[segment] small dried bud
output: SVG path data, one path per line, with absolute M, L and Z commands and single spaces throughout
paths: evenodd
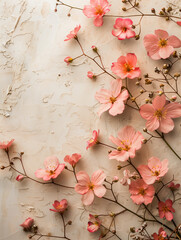
M 145 103 L 149 103 L 149 99 L 145 99 Z
M 98 50 L 96 46 L 92 45 L 94 46 L 91 47 L 93 51 L 97 53 L 97 49 Z
M 168 17 L 165 18 L 167 22 L 168 21 L 171 19 Z
M 127 1 L 126 0 L 122 0 L 122 3 L 126 3 Z
M 164 15 L 164 13 L 165 12 L 161 11 L 160 10 L 159 15 Z
M 115 234 L 116 232 L 116 230 L 112 230 L 112 233 Z
M 162 8 L 162 11 L 165 12 L 167 10 L 164 8 Z
M 146 132 L 147 132 L 147 128 L 143 128 L 143 131 Z
M 163 88 L 164 86 L 164 84 L 160 84 L 160 88 Z
M 135 40 L 139 40 L 140 36 L 139 35 L 135 35 Z
M 172 7 L 168 7 L 167 10 L 167 12 L 171 12 L 172 11 Z
M 110 150 L 108 151 L 109 155 L 112 151 Z
M 177 97 L 178 96 L 172 96 L 170 100 L 173 102 L 176 101 Z
M 138 1 L 135 5 L 137 8 L 139 6 L 139 2 Z
M 71 225 L 72 223 L 72 221 L 70 219 L 68 222 L 68 225 Z
M 132 25 L 132 29 L 135 29 L 136 28 L 135 25 Z
M 160 73 L 160 69 L 157 67 L 155 67 L 155 71 L 156 73 Z
M 165 63 L 163 66 L 163 69 L 167 69 L 168 67 L 167 63 L 166 65 Z
M 137 86 L 141 84 L 140 83 L 139 81 L 137 82 L 136 83 Z
M 152 84 L 152 81 L 149 79 L 145 79 L 145 84 L 147 85 Z
M 152 92 L 150 93 L 149 94 L 149 98 L 153 98 L 153 92 Z
M 32 227 L 32 231 L 35 233 L 37 233 L 38 229 L 38 226 L 37 225 L 33 225 Z
M 65 169 L 68 169 L 67 165 L 66 167 L 65 165 Z
M 111 212 L 109 215 L 112 217 L 116 216 L 115 215 L 115 213 Z
M 4 170 L 5 168 L 5 166 L 1 166 L 1 170 Z
M 127 11 L 127 10 L 124 6 L 122 9 L 123 11 Z
M 146 144 L 147 143 L 147 139 L 144 139 L 143 142 L 143 144 Z
M 163 71 L 165 72 L 163 73 L 168 74 L 169 72 L 169 70 L 167 69 Z
M 33 239 L 31 238 L 34 236 L 30 235 L 28 237 L 29 239 Z
M 144 91 L 142 88 L 140 91 L 141 94 L 145 92 Z
M 67 16 L 70 17 L 71 15 L 72 14 L 68 13 Z
M 154 8 L 152 8 L 151 11 L 153 13 L 155 13 L 156 12 Z
M 144 76 L 145 78 L 149 78 L 147 77 L 150 75 L 146 74 Z
M 54 12 L 57 12 L 57 8 L 56 9 L 55 7 Z
M 135 97 L 131 97 L 131 101 L 134 102 L 135 102 L 136 98 L 135 100 Z
M 119 164 L 117 167 L 117 170 L 121 170 L 122 168 Z
M 178 57 L 177 52 L 178 51 L 174 51 L 173 53 L 173 57 L 176 58 Z
M 130 230 L 131 233 L 135 233 L 135 227 L 131 227 Z
M 174 76 L 175 77 L 177 78 L 180 77 L 180 73 L 175 73 Z
M 141 81 L 142 78 L 139 78 L 136 80 Z
M 158 93 L 159 96 L 163 95 L 163 91 L 159 91 L 159 95 Z

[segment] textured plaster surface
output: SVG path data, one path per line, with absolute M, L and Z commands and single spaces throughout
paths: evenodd
M 133 51 L 138 57 L 138 63 L 143 73 L 151 72 L 154 76 L 154 66 L 161 66 L 163 62 L 150 60 L 146 54 L 142 40 L 145 34 L 150 33 L 159 28 L 167 30 L 170 34 L 174 34 L 181 38 L 181 30 L 174 23 L 165 21 L 159 18 L 144 18 L 142 24 L 142 34 L 140 40 L 119 41 L 111 35 L 111 31 L 115 19 L 105 18 L 103 27 L 97 29 L 93 24 L 92 19 L 86 18 L 80 11 L 72 10 L 70 18 L 67 15 L 70 9 L 63 7 L 59 8 L 57 13 L 54 12 L 55 0 L 0 0 L 0 125 L 0 139 L 15 138 L 15 143 L 11 151 L 11 156 L 15 156 L 15 152 L 24 152 L 24 164 L 29 175 L 33 177 L 36 169 L 43 167 L 43 160 L 50 155 L 57 155 L 61 163 L 65 155 L 77 152 L 82 154 L 82 159 L 76 170 L 86 170 L 90 174 L 99 168 L 103 169 L 110 178 L 115 175 L 122 176 L 122 172 L 117 170 L 118 162 L 108 159 L 108 149 L 103 147 L 96 147 L 87 151 L 85 150 L 86 142 L 94 129 L 100 129 L 102 142 L 110 143 L 108 137 L 116 134 L 118 130 L 128 124 L 132 125 L 138 130 L 142 131 L 145 123 L 136 111 L 126 108 L 123 114 L 116 117 L 111 116 L 106 113 L 99 119 L 97 113 L 99 106 L 94 98 L 95 92 L 102 87 L 110 86 L 110 76 L 103 75 L 96 81 L 92 81 L 86 77 L 87 71 L 100 72 L 96 65 L 85 58 L 80 58 L 69 66 L 64 63 L 63 59 L 69 55 L 73 57 L 81 54 L 80 50 L 75 41 L 64 42 L 65 35 L 78 24 L 82 26 L 79 37 L 86 52 L 94 57 L 90 46 L 96 45 L 100 51 L 107 70 L 110 71 L 111 64 L 120 56 Z M 54 200 L 68 199 L 70 207 L 66 215 L 66 220 L 72 220 L 73 225 L 68 228 L 68 235 L 72 240 L 99 239 L 97 234 L 90 235 L 86 230 L 88 215 L 89 211 L 95 214 L 121 210 L 102 200 L 96 199 L 92 206 L 84 208 L 80 201 L 81 196 L 73 191 L 54 186 L 43 186 L 27 180 L 20 183 L 15 181 L 16 173 L 8 170 L 0 171 L 0 240 L 25 240 L 27 236 L 18 225 L 28 217 L 32 217 L 38 225 L 41 232 L 45 234 L 50 233 L 61 236 L 62 228 L 60 216 L 49 211 Z M 174 173 L 176 181 L 180 181 L 180 169 L 181 163 L 160 139 L 154 140 L 143 146 L 142 150 L 138 152 L 134 161 L 136 165 L 147 161 L 148 157 L 155 156 L 163 159 L 168 157 L 170 170 L 166 178 L 168 181 Z M 117 231 L 123 240 L 127 239 L 130 226 L 140 227 L 139 220 L 128 213 L 124 213 L 117 220 L 118 227 Z M 171 3 L 176 10 L 181 6 L 180 0 L 142 0 L 140 3 L 144 12 L 149 12 L 152 7 L 158 9 Z M 181 121 L 177 118 L 174 131 L 167 135 L 168 140 L 181 156 Z M 129 197 L 128 189 L 117 184 L 119 199 L 131 209 L 137 212 L 137 206 L 133 205 Z M 74 187 L 75 182 L 71 174 L 65 171 L 58 179 L 59 182 Z M 111 13 L 122 14 L 122 4 L 120 0 L 112 0 Z M 65 2 L 81 7 L 89 1 L 69 0 Z M 0 155 L 0 164 L 6 164 L 6 156 L 1 150 Z M 132 91 L 136 93 L 135 80 L 131 80 L 129 84 Z M 163 192 L 163 201 L 167 197 Z M 140 19 L 134 18 L 135 23 Z M 176 214 L 177 221 L 180 214 Z M 144 98 L 140 101 L 144 103 Z

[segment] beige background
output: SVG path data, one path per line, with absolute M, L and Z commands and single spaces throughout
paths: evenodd
M 142 132 L 145 122 L 138 113 L 128 107 L 121 116 L 113 117 L 106 113 L 99 119 L 97 115 L 99 105 L 94 98 L 95 92 L 103 86 L 108 87 L 111 77 L 103 75 L 95 81 L 88 79 L 86 75 L 89 70 L 99 74 L 101 72 L 94 63 L 84 58 L 79 59 L 69 66 L 64 63 L 64 58 L 69 55 L 75 57 L 81 53 L 77 44 L 74 40 L 67 42 L 63 41 L 66 35 L 78 24 L 82 26 L 79 37 L 87 53 L 94 56 L 90 47 L 95 44 L 101 52 L 107 71 L 110 71 L 111 63 L 128 52 L 134 52 L 138 57 L 138 62 L 143 74 L 148 72 L 154 75 L 154 67 L 163 65 L 163 61 L 154 61 L 149 59 L 143 46 L 142 38 L 145 34 L 150 33 L 159 28 L 167 30 L 170 34 L 174 34 L 181 38 L 181 28 L 160 18 L 144 18 L 142 22 L 142 34 L 140 40 L 118 41 L 111 33 L 115 19 L 105 18 L 103 27 L 97 29 L 93 24 L 92 19 L 88 19 L 79 11 L 71 10 L 71 17 L 67 17 L 69 9 L 61 6 L 56 14 L 54 11 L 55 0 L 0 0 L 0 7 L 0 121 L 0 140 L 15 138 L 15 142 L 11 152 L 11 156 L 20 151 L 24 152 L 24 164 L 29 175 L 33 177 L 36 169 L 43 167 L 43 160 L 50 155 L 57 155 L 61 163 L 66 154 L 81 153 L 82 159 L 76 170 L 85 170 L 90 174 L 99 168 L 103 169 L 110 178 L 116 175 L 122 178 L 122 171 L 117 170 L 118 161 L 109 160 L 107 153 L 108 149 L 100 146 L 86 151 L 86 141 L 91 135 L 92 130 L 100 128 L 101 140 L 106 143 L 110 143 L 108 138 L 111 134 L 115 135 L 119 129 L 129 123 Z M 68 236 L 72 239 L 98 239 L 98 235 L 88 233 L 86 229 L 89 211 L 93 213 L 104 213 L 117 210 L 110 203 L 97 199 L 91 207 L 86 207 L 86 212 L 80 201 L 81 196 L 75 192 L 55 186 L 43 186 L 27 180 L 20 183 L 15 181 L 17 174 L 8 170 L 0 171 L 0 240 L 26 240 L 26 235 L 19 226 L 28 216 L 34 218 L 42 233 L 50 233 L 61 235 L 62 228 L 60 216 L 49 211 L 54 200 L 68 199 L 70 207 L 65 218 L 73 221 L 73 225 L 68 228 Z M 135 164 L 146 162 L 149 157 L 155 156 L 161 159 L 168 158 L 170 169 L 166 179 L 171 179 L 172 175 L 179 181 L 180 169 L 180 162 L 172 153 L 161 140 L 152 140 L 136 154 Z M 126 213 L 117 219 L 117 232 L 123 239 L 127 239 L 130 226 L 140 227 L 138 219 Z M 177 118 L 174 131 L 167 135 L 168 140 L 177 152 L 181 154 L 180 127 L 181 121 Z M 144 12 L 149 12 L 152 7 L 159 9 L 164 6 L 168 6 L 168 1 L 160 0 L 142 0 L 140 3 Z M 133 210 L 138 208 L 131 202 L 127 188 L 117 184 L 120 201 Z M 69 172 L 65 172 L 58 178 L 60 182 L 72 186 L 76 185 L 74 179 Z M 126 14 L 121 10 L 122 4 L 120 0 L 112 0 L 111 14 Z M 81 7 L 89 1 L 66 0 L 67 3 Z M 5 154 L 1 150 L 0 155 L 0 163 L 5 165 L 7 161 Z M 129 84 L 134 95 L 139 91 L 132 80 Z M 174 8 L 179 6 L 181 0 L 170 0 Z M 164 192 L 163 201 L 168 196 Z M 175 214 L 178 223 L 179 213 Z M 141 101 L 144 103 L 145 95 Z M 177 64 L 177 70 L 181 67 Z M 134 22 L 139 21 L 134 18 Z M 158 214 L 156 209 L 154 214 Z

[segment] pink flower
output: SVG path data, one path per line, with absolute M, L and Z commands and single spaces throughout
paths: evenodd
M 172 212 L 175 212 L 174 208 L 172 206 L 173 202 L 172 204 L 172 200 L 168 199 L 164 202 L 161 201 L 158 203 L 159 213 L 160 218 L 164 218 L 164 217 L 169 221 L 171 221 L 173 219 L 173 215 Z
M 63 170 L 65 166 L 65 164 L 60 164 L 58 158 L 55 156 L 49 156 L 51 157 L 47 157 L 44 162 L 45 169 L 38 169 L 35 173 L 36 177 L 39 178 L 43 178 L 44 181 L 48 181 L 48 180 L 57 178 Z
M 18 175 L 16 178 L 16 180 L 20 182 L 21 181 L 23 180 L 25 176 L 21 175 Z
M 174 122 L 173 122 L 172 118 L 176 118 L 181 117 L 181 104 L 177 103 L 169 103 L 166 99 L 165 95 L 163 93 L 163 95 L 155 97 L 152 104 L 145 104 L 140 107 L 140 113 L 142 117 L 143 118 L 147 120 L 146 125 L 146 126 L 149 131 L 153 131 L 157 129 L 164 133 L 167 133 L 173 130 L 174 126 Z
M 52 204 L 55 209 L 50 209 L 50 211 L 59 212 L 57 213 L 62 213 L 67 209 L 68 205 L 68 203 L 66 199 L 61 200 L 60 202 L 56 200 L 55 199 L 54 204 Z
M 113 182 L 118 182 L 119 180 L 118 176 L 114 176 L 113 178 Z
M 127 90 L 123 90 L 121 93 L 122 84 L 122 80 L 120 79 L 115 79 L 117 80 L 112 80 L 111 84 L 111 88 L 108 90 L 104 89 L 100 89 L 97 93 L 96 91 L 95 97 L 101 104 L 101 106 L 99 111 L 99 115 L 100 117 L 102 113 L 108 110 L 110 115 L 115 116 L 118 114 L 120 114 L 124 111 L 125 107 L 124 101 L 126 101 L 129 96 L 128 92 Z
M 166 239 L 167 235 L 167 234 L 162 227 L 161 229 L 160 227 L 158 234 L 156 233 L 152 234 L 152 235 L 154 239 L 155 240 L 162 240 Z
M 87 77 L 91 79 L 95 79 L 97 77 L 92 73 L 94 72 L 88 71 L 87 73 Z
M 68 58 L 67 56 L 64 60 L 64 62 L 66 62 L 68 66 L 73 60 L 72 58 L 68 56 Z
M 161 162 L 158 158 L 154 157 L 151 157 L 148 161 L 148 165 L 140 165 L 138 168 L 139 171 L 144 181 L 148 184 L 152 184 L 156 181 L 157 181 L 162 177 L 168 172 L 168 160 L 166 159 Z
M 111 6 L 108 2 L 107 0 L 90 0 L 90 5 L 85 5 L 83 11 L 84 15 L 88 17 L 89 18 L 93 18 L 94 16 L 94 25 L 98 27 L 102 26 L 103 24 L 103 17 L 106 13 L 110 11 L 109 7 Z
M 180 39 L 173 35 L 171 36 L 169 36 L 167 32 L 163 30 L 157 29 L 159 30 L 155 30 L 155 35 L 153 34 L 149 34 L 144 37 L 144 45 L 147 51 L 148 57 L 149 55 L 152 59 L 157 60 L 162 58 L 165 59 L 167 58 L 174 52 L 174 48 L 178 48 L 181 47 L 181 43 Z
M 177 21 L 177 23 L 180 27 L 181 25 L 181 21 Z
M 67 41 L 73 38 L 76 38 L 77 36 L 77 34 L 81 27 L 80 25 L 77 26 L 73 29 L 75 30 L 70 31 L 70 33 L 66 36 L 67 38 L 63 41 Z
M 129 126 L 126 126 L 118 132 L 118 138 L 116 138 L 112 136 L 110 136 L 110 140 L 115 144 L 117 145 L 117 150 L 112 151 L 109 155 L 109 159 L 115 159 L 119 161 L 125 161 L 129 159 L 130 158 L 134 158 L 135 156 L 135 152 L 141 148 L 144 138 L 141 133 L 140 131 L 136 132 L 133 127 Z
M 72 165 L 73 168 L 81 158 L 82 156 L 79 154 L 75 153 L 73 154 L 70 156 L 71 155 L 66 155 L 64 159 L 64 161 L 70 163 L 68 164 Z
M 24 228 L 24 230 L 30 230 L 34 223 L 34 219 L 33 219 L 29 217 L 20 225 L 20 226 Z
M 93 133 L 92 138 L 87 141 L 87 145 L 86 149 L 88 150 L 88 149 L 98 143 L 99 129 L 98 131 L 94 130 Z
M 6 141 L 0 142 L 0 149 L 5 149 L 6 150 L 11 146 L 14 141 L 14 139 L 9 140 L 11 141 Z
M 137 178 L 137 174 L 135 172 L 131 173 L 130 172 L 130 171 L 126 169 L 126 170 L 123 171 L 123 174 L 124 176 L 120 181 L 121 184 L 127 186 L 125 185 L 130 185 L 131 183 L 131 179 L 136 179 Z
M 172 182 L 166 186 L 172 190 L 172 191 L 176 190 L 180 188 L 180 184 L 174 184 L 174 182 Z
M 136 55 L 132 53 L 128 53 L 126 56 L 122 56 L 118 58 L 117 62 L 112 63 L 112 67 L 111 68 L 112 72 L 116 74 L 118 76 L 123 79 L 127 77 L 127 78 L 132 79 L 140 76 L 141 72 L 139 67 L 136 67 L 137 59 Z
M 89 220 L 87 228 L 88 231 L 92 233 L 92 232 L 96 232 L 100 227 L 101 226 L 101 222 L 99 218 L 94 216 L 91 214 L 89 214 Z
M 75 187 L 75 191 L 82 195 L 82 201 L 84 205 L 89 205 L 93 202 L 94 198 L 94 194 L 98 197 L 100 198 L 104 196 L 106 192 L 106 189 L 102 184 L 106 176 L 102 170 L 98 170 L 92 174 L 91 179 L 89 177 L 87 173 L 83 171 L 78 172 L 76 176 L 77 176 L 78 183 L 77 183 Z
M 114 25 L 115 30 L 112 31 L 112 34 L 117 37 L 118 37 L 119 40 L 123 40 L 127 38 L 127 39 L 135 37 L 136 34 L 135 33 L 132 29 L 131 26 L 132 28 L 133 21 L 131 19 L 127 19 L 117 18 Z
M 140 204 L 144 203 L 146 205 L 152 202 L 153 198 L 154 198 L 155 190 L 153 186 L 152 185 L 148 185 L 142 180 L 144 179 L 139 179 L 135 181 L 132 181 L 129 187 L 129 190 L 131 194 L 131 198 L 135 204 Z

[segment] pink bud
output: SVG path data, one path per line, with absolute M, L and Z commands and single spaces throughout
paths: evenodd
M 87 77 L 91 79 L 95 79 L 97 77 L 90 71 L 87 72 Z
M 97 53 L 97 47 L 93 45 L 92 47 L 91 47 L 93 51 Z
M 177 23 L 180 27 L 181 25 L 181 21 L 177 21 Z
M 171 101 L 175 101 L 177 99 L 177 95 L 176 97 L 175 95 L 171 97 Z
M 32 227 L 34 223 L 34 219 L 33 219 L 29 217 L 20 225 L 20 226 L 24 228 L 24 230 L 30 230 L 31 226 Z
M 114 176 L 113 178 L 113 182 L 118 182 L 119 180 L 118 176 Z
M 64 60 L 67 64 L 68 65 L 74 60 L 72 58 L 68 56 L 68 58 L 67 56 Z
M 16 180 L 20 182 L 21 181 L 25 178 L 24 177 L 23 175 L 18 175 L 16 178 Z

